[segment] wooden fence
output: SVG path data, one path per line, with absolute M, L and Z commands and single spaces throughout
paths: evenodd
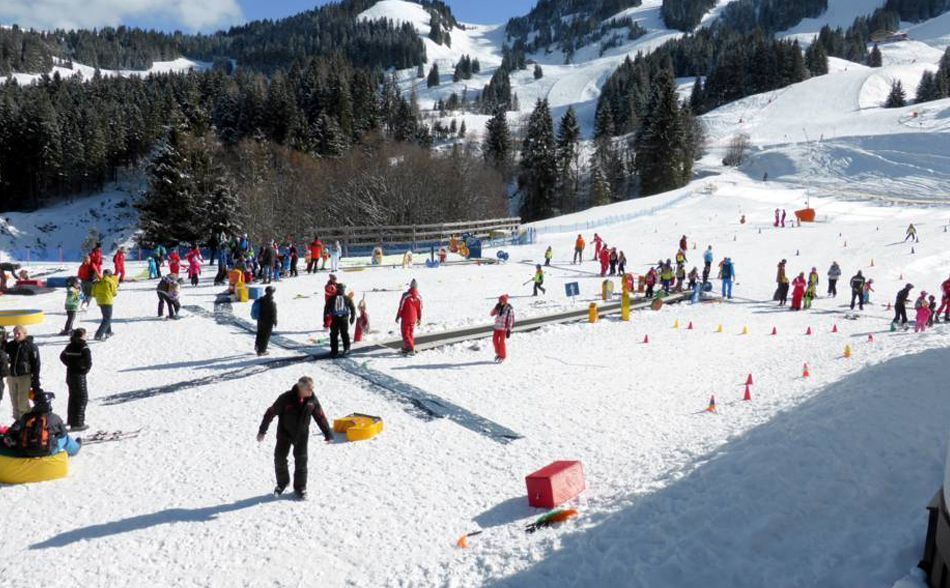
M 378 245 L 388 248 L 398 248 L 415 249 L 446 244 L 452 236 L 467 234 L 482 240 L 510 239 L 518 236 L 521 229 L 521 217 L 511 217 L 476 221 L 470 221 L 421 225 L 367 226 L 359 227 L 321 227 L 313 229 L 309 238 L 318 237 L 326 244 L 339 240 L 346 255 L 351 255 L 358 251 L 369 250 Z

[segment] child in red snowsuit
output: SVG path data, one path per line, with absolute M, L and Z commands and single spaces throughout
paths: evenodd
M 509 298 L 507 293 L 499 297 L 498 303 L 491 312 L 490 316 L 495 317 L 495 322 L 493 332 L 493 344 L 495 352 L 495 362 L 503 362 L 506 358 L 506 340 L 511 334 L 511 330 L 514 325 L 514 311 L 512 307 L 508 302 Z
M 203 259 L 198 249 L 194 248 L 186 254 L 186 258 L 189 264 L 188 274 L 189 273 L 190 282 L 193 286 L 197 286 L 199 282 L 199 278 L 201 271 L 201 263 Z
M 606 276 L 609 266 L 609 251 L 607 247 L 602 247 L 599 254 L 599 258 L 601 270 L 600 274 L 602 277 Z
M 404 354 L 415 354 L 414 330 L 415 326 L 421 323 L 422 306 L 422 302 L 417 290 L 417 283 L 414 278 L 410 284 L 409 290 L 403 294 L 397 311 L 396 322 L 401 324 L 401 333 L 403 341 L 403 348 L 402 350 Z
M 102 254 L 101 245 L 97 243 L 89 255 L 89 261 L 98 281 L 102 276 L 103 256 Z
M 806 285 L 807 283 L 803 272 L 792 281 L 793 292 L 792 297 L 791 310 L 801 310 L 802 306 L 802 301 L 804 296 Z
M 178 250 L 173 250 L 168 257 L 169 269 L 169 273 L 174 274 L 177 276 L 180 272 L 181 260 L 180 256 L 177 251 Z
M 356 321 L 354 337 L 354 342 L 360 342 L 369 330 L 370 326 L 369 318 L 367 310 L 367 306 L 364 295 L 363 299 L 359 303 L 357 307 L 359 312 L 359 316 Z

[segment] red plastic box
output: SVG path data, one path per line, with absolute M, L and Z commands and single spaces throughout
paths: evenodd
M 527 492 L 530 506 L 551 509 L 577 496 L 586 489 L 583 467 L 580 461 L 556 461 L 526 477 Z

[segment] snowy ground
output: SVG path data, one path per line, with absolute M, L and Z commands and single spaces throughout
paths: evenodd
M 707 244 L 736 261 L 739 284 L 733 301 L 636 313 L 629 324 L 616 320 L 555 326 L 511 337 L 509 362 L 496 366 L 487 343 L 453 345 L 408 359 L 385 351 L 344 364 L 302 362 L 269 369 L 265 363 L 301 355 L 275 346 L 266 361 L 251 355 L 252 336 L 189 311 L 181 322 L 157 321 L 152 283 L 124 285 L 116 306 L 115 338 L 94 345 L 89 420 L 95 429 L 145 429 L 138 439 L 89 447 L 73 462 L 70 477 L 54 483 L 0 488 L 6 505 L 0 520 L 7 540 L 0 545 L 0 578 L 22 578 L 43 567 L 52 586 L 94 583 L 128 585 L 131 578 L 148 577 L 156 585 L 525 585 L 567 584 L 755 586 L 889 586 L 907 574 L 919 558 L 926 521 L 924 506 L 940 483 L 948 408 L 940 396 L 950 334 L 942 324 L 924 335 L 886 332 L 890 316 L 883 306 L 905 280 L 932 291 L 947 276 L 950 208 L 909 208 L 813 198 L 823 222 L 799 228 L 773 229 L 770 222 L 774 208 L 797 209 L 804 193 L 749 181 L 740 174 L 716 181 L 717 190 L 638 201 L 590 211 L 587 219 L 634 218 L 598 229 L 608 242 L 625 250 L 634 271 L 671 254 L 681 233 L 697 244 L 691 265 Z M 520 316 L 586 305 L 599 288 L 601 278 L 569 269 L 550 270 L 547 296 L 526 299 L 530 266 L 551 243 L 557 266 L 567 262 L 575 232 L 543 232 L 538 245 L 512 248 L 509 265 L 342 272 L 344 282 L 368 299 L 377 339 L 392 331 L 397 292 L 416 276 L 425 301 L 424 331 L 485 322 L 496 295 L 508 291 Z M 386 431 L 370 443 L 310 446 L 310 502 L 272 499 L 271 437 L 261 446 L 253 438 L 267 404 L 304 372 L 317 378 L 319 396 L 332 419 L 355 411 L 383 416 Z M 784 256 L 793 274 L 817 266 L 822 276 L 832 260 L 840 262 L 847 278 L 859 268 L 876 281 L 875 303 L 853 321 L 843 318 L 845 297 L 818 300 L 810 312 L 779 311 L 770 301 L 776 262 Z M 577 504 L 582 517 L 556 530 L 526 536 L 521 527 L 540 513 L 526 506 L 523 476 L 556 459 L 582 459 L 589 488 Z M 522 435 L 507 445 L 446 419 L 427 420 L 359 377 L 361 367 L 393 377 Z M 301 347 L 318 337 L 320 276 L 286 280 L 278 286 L 279 332 Z M 52 334 L 62 326 L 61 294 L 28 298 L 0 297 L 0 308 L 37 306 L 48 312 L 48 322 L 34 329 L 44 358 L 43 386 L 59 394 L 58 409 L 66 407 L 62 365 L 55 359 L 65 340 Z M 211 311 L 217 289 L 206 283 L 185 290 L 184 303 Z M 921 244 L 899 243 L 909 221 L 921 228 Z M 583 295 L 574 303 L 563 298 L 563 282 L 577 280 Z M 465 551 L 453 547 L 460 534 L 484 528 Z M 752 403 L 740 401 L 747 374 L 755 378 Z M 716 394 L 719 414 L 702 413 L 711 394 Z M 95 308 L 83 317 L 83 326 L 95 327 Z M 247 319 L 248 305 L 235 305 L 235 314 Z M 854 358 L 842 359 L 845 344 L 853 346 Z M 800 377 L 806 361 L 812 377 Z

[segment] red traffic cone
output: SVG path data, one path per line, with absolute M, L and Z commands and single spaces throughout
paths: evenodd
M 754 384 L 753 379 L 753 378 L 751 373 L 750 373 L 747 378 L 746 385 L 747 387 Z
M 868 337 L 867 342 L 869 343 L 873 343 L 874 341 L 873 334 L 869 334 Z
M 714 395 L 711 395 L 709 402 L 709 404 L 705 412 L 716 412 L 716 404 L 715 400 Z
M 648 344 L 649 343 L 649 339 L 648 335 L 645 335 L 643 342 L 644 344 Z
M 744 398 L 743 396 L 743 401 L 750 401 L 752 400 L 751 396 L 751 392 L 748 383 L 745 387 Z
M 809 369 L 807 363 L 805 363 L 803 369 L 803 377 L 806 378 L 810 377 Z
M 830 332 L 834 333 L 838 333 L 838 328 L 836 322 L 833 326 L 832 331 Z
M 688 325 L 687 330 L 692 330 L 694 329 L 693 325 L 694 324 L 690 321 Z
M 777 335 L 777 331 L 776 327 L 773 326 L 773 328 L 771 334 L 772 335 L 774 336 Z
M 805 334 L 810 336 L 811 334 L 812 336 L 812 330 L 810 326 L 807 329 Z

